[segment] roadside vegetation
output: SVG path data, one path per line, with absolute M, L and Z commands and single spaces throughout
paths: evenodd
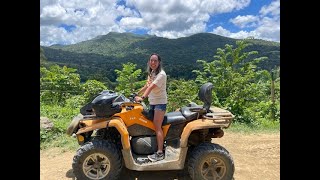
M 226 44 L 224 48 L 218 48 L 216 54 L 212 60 L 197 60 L 203 69 L 190 72 L 196 74 L 196 78 L 191 80 L 168 78 L 167 84 L 168 98 L 168 112 L 173 111 L 192 102 L 202 104 L 198 97 L 198 91 L 200 86 L 207 82 L 213 83 L 214 87 L 212 92 L 213 96 L 213 101 L 212 105 L 225 109 L 233 113 L 235 117 L 230 127 L 226 131 L 245 133 L 252 133 L 261 132 L 272 133 L 280 131 L 280 67 L 276 67 L 270 71 L 260 69 L 257 64 L 268 59 L 265 57 L 259 57 L 257 51 L 244 52 L 244 49 L 251 45 L 246 40 L 236 42 L 236 47 Z M 91 101 L 99 93 L 103 90 L 112 90 L 127 96 L 132 93 L 137 91 L 145 82 L 141 76 L 145 76 L 143 70 L 135 68 L 137 65 L 129 62 L 122 65 L 122 69 L 116 69 L 114 73 L 117 75 L 115 88 L 109 87 L 104 83 L 93 79 L 88 80 L 85 82 L 80 82 L 80 75 L 77 73 L 77 69 L 46 63 L 46 59 L 40 50 L 40 117 L 46 117 L 51 120 L 54 126 L 50 129 L 40 128 L 40 149 L 44 149 L 54 147 L 60 147 L 66 149 L 74 149 L 78 147 L 77 140 L 65 134 L 67 128 L 73 117 L 79 114 L 81 107 Z

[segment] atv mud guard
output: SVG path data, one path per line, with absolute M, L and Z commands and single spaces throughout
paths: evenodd
M 89 120 L 89 119 L 82 122 L 89 126 L 81 128 L 80 128 L 76 134 L 78 139 L 79 139 L 79 135 L 80 137 L 82 133 L 89 132 L 98 129 L 102 129 L 108 127 L 114 127 L 117 129 L 121 136 L 121 141 L 123 149 L 130 149 L 129 133 L 128 132 L 125 125 L 121 119 L 119 118 L 112 118 L 114 119 L 107 120 L 103 119 L 99 120 Z
M 198 119 L 191 122 L 186 125 L 181 135 L 180 146 L 181 148 L 187 147 L 188 143 L 188 139 L 192 131 L 201 129 L 218 128 L 228 128 L 230 125 L 234 116 L 233 114 L 226 110 L 216 107 L 210 107 L 210 111 L 213 113 L 208 113 L 205 115 L 203 115 L 202 119 Z M 223 132 L 222 130 L 222 134 L 223 136 Z

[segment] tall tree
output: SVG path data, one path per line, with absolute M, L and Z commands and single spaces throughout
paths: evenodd
M 256 82 L 257 73 L 256 72 L 256 65 L 267 57 L 261 57 L 250 59 L 251 55 L 258 55 L 257 51 L 244 52 L 244 49 L 251 44 L 245 41 L 237 41 L 234 49 L 232 45 L 226 44 L 224 49 L 218 48 L 213 61 L 209 62 L 202 60 L 197 61 L 202 64 L 204 70 L 193 70 L 197 75 L 196 81 L 201 83 L 210 82 L 214 83 L 214 90 L 218 98 L 218 102 L 222 107 L 229 108 L 230 111 L 237 115 L 235 120 L 247 122 L 252 120 L 249 118 L 244 118 L 244 109 L 253 103 L 262 99 L 266 96 L 263 90 L 264 88 L 263 83 Z
M 117 91 L 122 93 L 127 96 L 135 92 L 140 88 L 142 87 L 145 82 L 146 81 L 138 81 L 139 78 L 141 74 L 141 69 L 137 69 L 136 71 L 136 64 L 134 64 L 130 62 L 126 63 L 121 65 L 123 66 L 122 70 L 120 70 L 116 69 L 115 72 L 117 73 L 117 77 L 116 82 L 117 80 L 118 84 L 115 89 Z
M 186 105 L 191 102 L 202 103 L 198 100 L 199 98 L 198 97 L 199 85 L 196 84 L 194 80 L 188 80 L 178 79 L 180 80 L 174 79 L 168 79 L 167 85 L 168 101 L 168 106 L 167 108 L 168 112 L 173 111 L 174 111 L 179 108 Z
M 272 103 L 271 114 L 272 119 L 274 120 L 276 119 L 275 117 L 276 111 L 276 107 L 275 90 L 275 82 L 279 77 L 280 79 L 280 67 L 277 67 L 272 70 L 271 71 L 271 99 Z
M 70 98 L 73 94 L 74 95 L 80 94 L 81 91 L 80 86 L 80 75 L 76 73 L 76 69 L 65 67 L 67 66 L 61 67 L 57 65 L 49 66 L 49 70 L 45 67 L 41 67 L 40 70 L 40 99 L 42 103 L 57 104 L 64 104 L 66 99 Z
M 87 80 L 83 85 L 82 83 L 81 87 L 84 93 L 83 92 L 83 96 L 86 102 L 88 101 L 92 101 L 98 94 L 104 90 L 108 89 L 102 82 L 95 80 Z

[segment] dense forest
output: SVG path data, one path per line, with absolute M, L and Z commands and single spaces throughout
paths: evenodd
M 112 32 L 105 35 L 99 36 L 90 40 L 71 45 L 55 45 L 48 47 L 41 46 L 40 50 L 47 59 L 47 64 L 52 63 L 77 69 L 81 77 L 80 81 L 83 82 L 90 79 L 94 79 L 106 83 L 115 88 L 117 75 L 113 70 L 122 68 L 122 64 L 130 62 L 137 65 L 137 68 L 144 72 L 146 68 L 146 64 L 149 54 L 155 52 L 161 55 L 164 68 L 170 78 L 177 79 L 191 80 L 196 78 L 196 74 L 191 71 L 201 69 L 201 65 L 196 60 L 203 60 L 207 62 L 211 61 L 216 53 L 218 48 L 222 48 L 227 44 L 235 46 L 237 39 L 228 38 L 210 33 L 201 33 L 186 37 L 175 39 L 170 39 L 147 35 L 137 35 L 129 33 L 116 33 Z M 267 57 L 265 60 L 261 61 L 257 64 L 257 69 L 270 71 L 276 67 L 280 66 L 280 43 L 255 39 L 247 39 L 245 40 L 249 45 L 244 52 L 257 51 L 258 55 L 252 55 L 250 58 Z M 243 59 L 243 62 L 251 61 L 248 59 Z M 146 76 L 140 76 L 141 80 Z

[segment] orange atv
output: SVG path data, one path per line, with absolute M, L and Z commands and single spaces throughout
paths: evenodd
M 128 98 L 115 92 L 109 91 L 103 91 L 90 103 L 85 106 L 79 111 L 82 113 L 73 119 L 68 128 L 67 133 L 76 137 L 80 146 L 73 159 L 72 168 L 77 179 L 85 180 L 101 179 L 105 180 L 118 179 L 124 164 L 129 169 L 139 171 L 179 170 L 186 169 L 192 179 L 201 180 L 209 179 L 224 180 L 229 180 L 233 178 L 234 170 L 234 163 L 232 157 L 226 149 L 218 144 L 212 143 L 213 138 L 221 138 L 224 134 L 223 128 L 228 128 L 234 116 L 228 111 L 215 107 L 211 107 L 212 91 L 213 86 L 210 82 L 202 85 L 199 91 L 199 99 L 204 102 L 204 106 L 191 103 L 174 112 L 170 112 L 166 114 L 162 125 L 164 136 L 164 151 L 165 159 L 154 162 L 149 161 L 147 156 L 157 151 L 157 143 L 156 139 L 155 128 L 152 121 L 153 117 L 153 113 L 147 109 L 144 103 L 134 102 L 134 94 Z

